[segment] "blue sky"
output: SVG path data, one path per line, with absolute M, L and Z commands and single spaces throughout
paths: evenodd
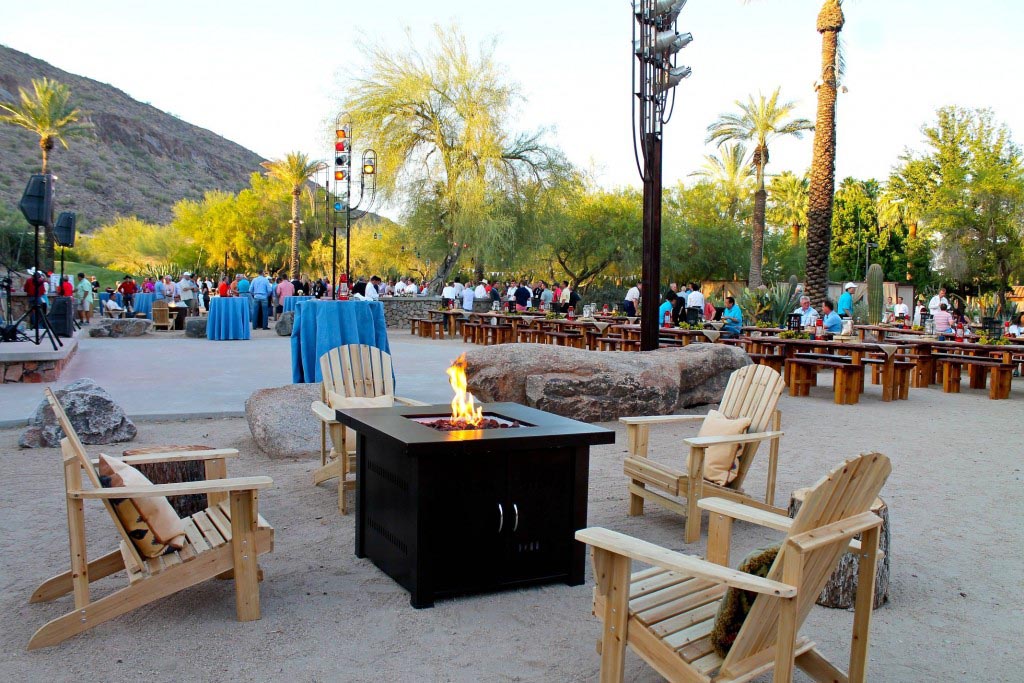
M 25 51 L 63 69 L 115 85 L 134 96 L 273 158 L 296 148 L 326 159 L 326 127 L 344 94 L 345 77 L 363 62 L 354 42 L 359 39 L 402 46 L 406 28 L 429 42 L 432 24 L 458 22 L 472 45 L 497 37 L 496 56 L 527 98 L 517 113 L 517 128 L 552 127 L 552 138 L 576 164 L 592 168 L 605 186 L 638 185 L 630 133 L 631 5 L 627 0 L 588 0 L 485 2 L 464 0 L 351 2 L 179 1 L 175 3 L 51 0 L 44 4 L 6 3 L 0 22 L 0 43 Z M 933 0 L 846 0 L 847 93 L 839 97 L 837 176 L 885 177 L 905 147 L 920 145 L 920 128 L 941 105 L 988 106 L 1013 129 L 1018 141 L 1024 133 L 1024 103 L 1017 77 L 1024 60 L 1024 49 L 1016 34 L 1024 20 L 1024 4 L 1006 0 Z M 680 19 L 680 30 L 693 32 L 696 40 L 682 52 L 680 62 L 693 66 L 694 75 L 680 86 L 676 114 L 665 131 L 665 184 L 686 179 L 712 150 L 703 143 L 707 124 L 747 94 L 782 87 L 782 97 L 799 101 L 798 114 L 814 120 L 814 84 L 819 72 L 820 39 L 814 28 L 820 0 L 690 0 Z M 781 141 L 773 148 L 769 173 L 806 170 L 811 156 L 810 135 L 801 141 Z

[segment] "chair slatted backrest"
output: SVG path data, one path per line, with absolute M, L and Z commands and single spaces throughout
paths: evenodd
M 747 431 L 751 433 L 769 431 L 773 428 L 773 418 L 777 410 L 779 400 L 785 386 L 784 378 L 775 370 L 765 365 L 748 365 L 733 372 L 726 387 L 719 409 L 728 418 L 750 417 L 752 421 Z M 740 489 L 760 444 L 753 443 L 744 445 L 738 456 L 739 463 L 736 478 L 728 484 L 729 488 Z
M 868 453 L 844 462 L 833 470 L 810 490 L 789 531 L 789 536 L 795 536 L 869 511 L 891 471 L 890 458 L 878 453 Z M 758 595 L 722 667 L 723 672 L 747 658 L 775 645 L 778 627 L 780 600 L 771 596 Z M 803 569 L 797 598 L 797 632 L 803 623 L 843 554 L 848 550 L 849 538 L 840 538 L 834 542 L 826 544 L 804 553 Z M 794 547 L 784 543 L 767 577 L 772 580 L 783 581 L 783 565 L 789 553 L 798 553 Z
M 74 457 L 85 472 L 87 477 L 94 488 L 102 488 L 98 473 L 89 458 L 79 437 L 63 407 L 51 389 L 46 388 L 45 393 L 47 400 L 57 419 L 65 436 L 61 441 L 62 451 L 66 457 Z M 103 503 L 129 554 L 129 560 L 134 560 L 137 567 L 141 568 L 145 566 L 132 541 L 113 507 L 110 499 L 103 499 Z
M 152 305 L 152 313 L 154 325 L 169 325 L 170 323 L 169 309 L 168 304 L 164 301 L 154 301 Z
M 325 402 L 331 392 L 348 397 L 375 397 L 387 394 L 394 395 L 394 382 L 391 355 L 377 348 L 367 345 L 343 345 L 329 351 L 321 356 L 320 361 L 323 380 L 322 395 Z

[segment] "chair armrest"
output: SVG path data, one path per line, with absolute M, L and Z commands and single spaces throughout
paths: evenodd
M 321 401 L 315 401 L 311 403 L 311 409 L 315 416 L 325 424 L 338 424 L 335 411 Z
M 146 454 L 130 456 L 122 456 L 118 458 L 124 463 L 133 465 L 172 462 L 203 461 L 238 457 L 239 453 L 237 449 L 211 449 L 203 451 L 180 451 Z M 95 467 L 99 465 L 99 459 L 90 460 Z
M 407 406 L 424 406 L 431 405 L 429 403 L 405 397 L 395 396 L 394 399 L 395 403 L 401 404 Z
M 630 425 L 656 424 L 682 422 L 703 421 L 707 415 L 699 414 L 695 415 L 689 414 L 687 415 L 678 415 L 623 417 L 619 417 L 619 422 Z
M 832 523 L 788 538 L 786 542 L 797 548 L 801 553 L 808 552 L 822 546 L 844 539 L 850 538 L 866 530 L 882 524 L 882 519 L 877 515 L 871 512 L 864 512 L 854 516 L 839 520 Z
M 757 442 L 779 438 L 783 436 L 785 432 L 779 431 L 770 431 L 766 432 L 741 434 L 733 436 L 716 436 L 694 437 L 684 439 L 683 442 L 689 446 L 706 448 L 712 446 L 718 445 L 741 444 Z
M 137 487 L 117 487 L 83 490 L 72 490 L 68 492 L 69 497 L 76 499 L 114 499 L 188 495 L 197 494 L 223 493 L 265 489 L 271 487 L 273 483 L 271 478 L 264 476 L 258 476 L 205 481 L 165 484 Z
M 575 532 L 576 540 L 601 549 L 671 571 L 676 571 L 692 576 L 742 589 L 773 596 L 791 598 L 797 596 L 797 588 L 786 584 L 770 580 L 711 563 L 699 558 L 672 551 L 657 545 L 631 537 L 621 533 L 598 527 L 592 527 Z
M 712 513 L 722 514 L 736 520 L 741 520 L 761 526 L 788 533 L 792 526 L 794 519 L 729 500 L 715 497 L 710 497 L 698 500 L 698 507 Z M 856 540 L 849 540 L 849 552 L 859 552 L 861 548 L 860 542 Z M 821 529 L 813 531 L 813 537 L 820 536 Z M 808 534 L 802 534 L 793 538 L 799 538 Z
M 727 516 L 733 519 L 740 520 L 784 532 L 788 532 L 794 520 L 788 517 L 740 503 L 717 497 L 710 497 L 699 500 L 697 504 L 701 509 Z

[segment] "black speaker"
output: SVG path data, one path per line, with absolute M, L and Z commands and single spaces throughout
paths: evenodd
M 50 305 L 47 317 L 54 332 L 58 337 L 72 337 L 74 332 L 74 297 L 50 297 Z
M 49 174 L 34 174 L 30 178 L 19 204 L 19 208 L 29 223 L 36 227 L 44 227 L 53 223 L 53 176 Z
M 76 213 L 66 211 L 60 213 L 54 226 L 53 233 L 55 242 L 60 246 L 69 248 L 74 247 L 76 228 Z

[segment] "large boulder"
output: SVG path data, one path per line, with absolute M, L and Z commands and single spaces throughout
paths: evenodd
M 310 410 L 310 403 L 321 399 L 321 385 L 317 383 L 295 384 L 258 390 L 246 400 L 245 413 L 251 433 L 259 449 L 271 457 L 307 457 L 320 452 L 320 423 Z
M 590 422 L 610 421 L 625 416 L 671 414 L 681 409 L 720 401 L 730 374 L 751 362 L 746 353 L 738 348 L 721 344 L 698 343 L 682 347 L 672 347 L 644 353 L 593 351 L 543 344 L 513 344 L 474 348 L 466 352 L 469 389 L 480 400 L 488 402 L 512 401 L 575 419 Z
M 295 311 L 288 311 L 282 313 L 278 318 L 275 324 L 275 331 L 278 336 L 291 336 L 294 322 Z
M 129 318 L 100 318 L 91 325 L 89 331 L 89 337 L 137 337 L 148 333 L 153 323 L 149 319 Z
M 201 317 L 198 316 L 185 318 L 185 336 L 189 338 L 206 338 L 207 334 L 207 317 Z
M 136 437 L 137 429 L 121 408 L 104 389 L 91 379 L 82 377 L 55 392 L 81 441 L 86 444 L 106 444 L 130 441 Z M 44 398 L 29 421 L 29 427 L 20 438 L 19 445 L 26 448 L 45 447 L 56 447 L 64 435 L 48 402 Z

